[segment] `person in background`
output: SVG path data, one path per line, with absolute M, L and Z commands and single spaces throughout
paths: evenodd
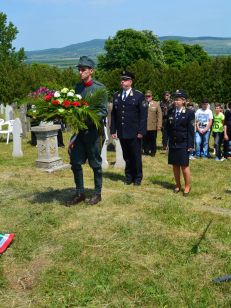
M 215 113 L 213 114 L 213 118 L 212 133 L 214 138 L 215 156 L 216 156 L 215 159 L 216 161 L 220 161 L 222 158 L 222 152 L 221 147 L 224 135 L 224 125 L 223 127 L 224 121 L 224 115 L 221 111 L 221 104 L 217 103 L 215 105 Z
M 148 90 L 145 94 L 146 101 L 148 102 L 148 111 L 147 126 L 147 130 L 146 134 L 143 139 L 143 150 L 145 155 L 149 155 L 153 157 L 155 156 L 156 152 L 156 145 L 157 133 L 162 127 L 162 113 L 159 102 L 153 100 L 152 91 Z
M 90 120 L 87 124 L 88 128 L 79 132 L 78 134 L 72 137 L 69 147 L 70 153 L 69 152 L 71 166 L 73 173 L 76 186 L 76 193 L 71 200 L 67 201 L 66 206 L 70 207 L 84 201 L 86 197 L 85 195 L 82 166 L 87 160 L 94 173 L 94 192 L 91 198 L 85 202 L 89 205 L 94 205 L 101 201 L 102 179 L 102 169 L 101 146 L 102 148 L 100 130 L 96 128 Z M 105 88 L 104 85 L 97 81 L 93 80 L 92 76 L 94 72 L 94 61 L 90 58 L 86 56 L 81 56 L 77 67 L 81 78 L 81 82 L 76 84 L 75 92 L 84 98 L 87 94 L 92 94 L 99 89 Z M 102 128 L 103 126 L 103 120 L 107 115 L 107 98 L 101 102 L 98 113 L 102 121 Z
M 134 77 L 133 73 L 124 70 L 121 75 L 121 91 L 114 92 L 113 101 L 113 107 L 111 115 L 111 134 L 113 139 L 119 138 L 125 162 L 125 184 L 128 185 L 133 184 L 137 186 L 140 185 L 143 177 L 142 166 L 142 158 L 141 154 L 142 148 L 142 137 L 146 134 L 147 124 L 147 103 L 145 99 L 144 94 L 132 87 Z
M 194 112 L 194 115 L 196 110 L 195 108 L 195 104 L 191 101 L 187 101 L 186 106 L 186 107 Z M 189 155 L 189 159 L 191 160 L 194 160 L 195 159 L 194 152 L 194 148 L 190 151 Z M 195 142 L 195 133 L 194 134 L 194 144 Z M 194 129 L 195 127 L 195 122 L 194 124 Z M 194 131 L 195 132 L 195 128 Z
M 201 103 L 201 108 L 198 109 L 195 114 L 196 124 L 195 142 L 196 146 L 195 155 L 196 158 L 200 157 L 204 158 L 208 158 L 209 154 L 208 153 L 209 145 L 210 129 L 212 125 L 213 117 L 212 111 L 208 108 L 208 101 L 207 99 L 203 99 Z
M 191 189 L 190 179 L 189 158 L 189 152 L 193 149 L 194 145 L 194 131 L 195 115 L 193 111 L 185 107 L 186 101 L 187 96 L 184 90 L 177 90 L 174 95 L 174 107 L 168 111 L 167 117 L 166 128 L 168 135 L 169 139 L 169 143 L 168 145 L 169 149 L 168 154 L 168 164 L 173 165 L 173 172 L 176 184 L 174 191 L 175 193 L 179 193 L 181 190 L 180 171 L 182 171 L 184 179 L 184 190 L 183 195 L 187 197 Z
M 227 158 L 231 157 L 231 103 L 228 103 L 228 107 L 226 111 L 225 110 L 224 127 L 224 157 Z
M 168 142 L 168 137 L 166 129 L 166 125 L 167 115 L 169 110 L 172 106 L 172 102 L 173 103 L 171 98 L 171 94 L 169 91 L 165 91 L 163 95 L 163 98 L 161 102 L 160 101 L 160 105 L 162 112 L 162 142 L 163 150 L 166 150 Z

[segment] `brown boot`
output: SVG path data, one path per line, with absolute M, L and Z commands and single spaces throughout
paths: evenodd
M 79 193 L 75 195 L 74 196 L 71 200 L 67 201 L 65 205 L 68 207 L 70 207 L 74 205 L 76 205 L 81 202 L 85 200 L 85 194 L 83 193 Z
M 101 201 L 102 200 L 101 195 L 102 194 L 96 194 L 92 196 L 87 202 L 88 205 L 94 205 Z

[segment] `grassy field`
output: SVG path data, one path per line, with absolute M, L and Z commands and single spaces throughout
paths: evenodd
M 1 233 L 16 233 L 14 242 L 1 257 L 0 270 L 0 307 L 163 307 L 231 307 L 231 282 L 216 284 L 211 281 L 215 277 L 231 274 L 231 161 L 217 162 L 211 159 L 206 161 L 199 160 L 191 162 L 192 180 L 192 190 L 190 196 L 186 198 L 179 194 L 173 194 L 174 183 L 171 168 L 167 164 L 167 157 L 159 151 L 155 158 L 143 157 L 144 179 L 141 187 L 127 186 L 123 185 L 123 170 L 113 170 L 114 153 L 109 151 L 110 168 L 104 172 L 103 201 L 98 205 L 90 207 L 83 204 L 68 209 L 62 204 L 75 192 L 71 169 L 49 174 L 35 169 L 36 149 L 28 144 L 28 140 L 23 140 L 24 158 L 12 158 L 12 141 L 8 146 L 4 141 L 0 141 L 0 219 Z M 87 164 L 84 168 L 85 182 L 88 194 L 92 193 L 93 175 L 91 170 Z M 212 218 L 212 222 L 197 254 L 191 251 Z M 67 149 L 59 149 L 60 156 L 68 163 Z M 65 144 L 70 136 L 65 132 Z

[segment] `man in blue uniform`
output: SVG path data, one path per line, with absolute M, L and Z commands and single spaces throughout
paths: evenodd
M 143 177 L 142 171 L 141 148 L 142 137 L 146 134 L 147 122 L 147 107 L 148 105 L 143 94 L 139 91 L 132 88 L 132 82 L 134 75 L 127 71 L 123 71 L 121 77 L 121 85 L 122 91 L 115 92 L 113 99 L 113 107 L 111 115 L 111 132 L 112 138 L 119 138 L 121 145 L 124 159 L 126 164 L 125 169 L 125 184 L 129 185 L 133 183 L 136 185 L 140 185 Z
M 101 145 L 102 136 L 99 131 L 92 122 L 89 121 L 87 130 L 81 131 L 74 137 L 74 141 L 72 145 L 72 149 L 70 153 L 70 161 L 76 186 L 76 195 L 65 205 L 70 206 L 80 203 L 85 200 L 84 186 L 82 166 L 86 161 L 88 159 L 89 164 L 94 173 L 94 183 L 95 187 L 93 196 L 86 202 L 90 205 L 94 205 L 101 201 L 102 179 L 102 172 Z M 104 87 L 101 83 L 92 79 L 92 75 L 94 71 L 94 61 L 86 56 L 81 56 L 77 67 L 80 73 L 81 83 L 76 84 L 76 93 L 81 95 L 83 98 L 90 93 L 94 93 L 98 89 Z M 98 113 L 102 119 L 102 127 L 103 125 L 103 120 L 107 115 L 107 100 L 103 101 L 99 109 Z

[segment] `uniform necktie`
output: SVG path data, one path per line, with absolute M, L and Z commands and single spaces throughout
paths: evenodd
M 122 100 L 125 101 L 126 97 L 126 91 L 123 91 L 123 93 Z
M 177 111 L 175 117 L 177 120 L 179 118 L 180 112 L 181 111 Z

